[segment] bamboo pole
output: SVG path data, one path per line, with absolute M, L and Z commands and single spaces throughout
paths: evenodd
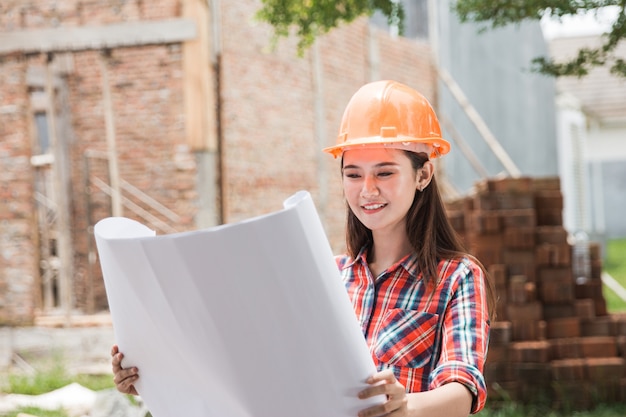
M 440 119 L 444 127 L 450 134 L 452 139 L 459 148 L 474 170 L 484 179 L 489 178 L 489 173 L 483 165 L 472 149 L 467 143 L 454 126 L 446 117 L 442 116 Z

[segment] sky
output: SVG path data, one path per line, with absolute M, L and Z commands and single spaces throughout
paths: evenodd
M 589 13 L 574 17 L 572 16 L 564 17 L 561 22 L 553 19 L 544 18 L 541 23 L 544 36 L 547 40 L 559 37 L 566 37 L 599 34 L 603 33 L 610 29 L 610 25 L 615 19 L 619 10 L 618 6 L 611 6 L 600 9 L 597 13 Z

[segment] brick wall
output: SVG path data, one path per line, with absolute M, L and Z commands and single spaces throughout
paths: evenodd
M 383 32 L 369 28 L 365 18 L 320 38 L 316 55 L 309 49 L 301 58 L 296 55 L 296 39 L 281 39 L 275 50 L 270 49 L 272 29 L 253 18 L 261 3 L 255 0 L 219 3 L 221 144 L 222 222 L 230 223 L 279 209 L 284 199 L 302 188 L 311 192 L 335 252 L 343 251 L 345 207 L 340 186 L 339 163 L 319 150 L 334 143 L 341 115 L 351 95 L 372 77 L 396 79 L 418 88 L 436 105 L 435 84 L 428 44 L 400 38 L 394 39 Z M 173 44 L 111 49 L 108 66 L 121 177 L 175 212 L 182 220 L 173 226 L 179 231 L 194 229 L 199 194 L 196 157 L 186 144 L 182 54 L 182 44 Z M 33 169 L 30 164 L 32 122 L 26 73 L 30 70 L 45 70 L 45 54 L 0 56 L 0 157 L 3 169 L 0 173 L 0 211 L 2 232 L 0 239 L 0 322 L 31 321 L 41 305 L 38 250 L 33 187 Z M 102 158 L 106 144 L 100 51 L 70 52 L 71 68 L 63 79 L 67 92 L 68 131 L 66 136 L 71 162 L 71 226 L 75 258 L 73 290 L 76 307 L 83 312 L 106 308 L 106 298 L 97 262 L 90 262 L 89 252 L 96 250 L 88 226 L 111 214 L 110 197 L 93 185 L 85 187 L 86 178 L 98 177 L 108 182 L 106 160 Z M 181 17 L 181 0 L 152 2 L 101 0 L 60 2 L 40 0 L 0 7 L 0 28 L 4 31 L 73 26 L 84 26 Z M 138 218 L 125 209 L 124 216 Z
M 307 50 L 302 58 L 296 58 L 296 39 L 281 39 L 274 51 L 270 51 L 271 31 L 269 27 L 254 20 L 253 16 L 260 2 L 248 0 L 233 4 L 221 1 L 222 46 L 222 107 L 224 198 L 226 222 L 241 220 L 256 212 L 265 213 L 279 208 L 280 201 L 299 189 L 311 191 L 335 253 L 343 250 L 345 207 L 340 184 L 339 162 L 320 152 L 321 147 L 334 144 L 343 111 L 352 94 L 374 74 L 380 79 L 395 79 L 415 87 L 436 105 L 435 76 L 428 44 L 401 38 L 393 38 L 378 29 L 370 29 L 365 18 L 333 31 L 318 40 L 319 62 L 323 120 L 316 120 L 314 104 L 316 99 L 314 83 L 316 61 L 313 50 Z M 315 134 L 316 122 L 323 128 L 323 145 L 318 144 Z M 368 36 L 374 37 L 375 53 L 371 55 Z M 318 173 L 321 169 L 325 174 L 322 179 Z
M 29 106 L 26 94 L 25 75 L 26 62 L 22 57 L 16 56 L 3 57 L 0 64 L 3 69 L 0 73 L 0 295 L 0 324 L 16 321 L 21 323 L 28 322 L 34 313 L 35 275 L 35 265 L 33 261 L 36 251 L 36 234 L 32 227 L 34 219 L 33 184 L 33 173 L 29 162 L 31 143 L 29 119 L 25 116 Z

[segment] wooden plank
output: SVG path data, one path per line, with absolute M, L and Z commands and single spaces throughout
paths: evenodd
M 447 71 L 442 68 L 437 68 L 439 77 L 446 85 L 466 114 L 479 131 L 483 139 L 508 172 L 513 178 L 517 178 L 521 176 L 521 172 L 514 162 L 491 131 L 480 114 L 469 101 L 466 95 L 456 81 Z
M 198 36 L 183 43 L 183 51 L 184 85 L 187 141 L 192 151 L 202 151 L 217 152 L 218 146 L 217 103 L 215 79 L 211 56 L 212 40 L 209 25 L 211 17 L 207 2 L 196 0 L 185 0 L 183 4 L 183 15 L 194 21 L 197 26 Z
M 98 26 L 63 27 L 59 28 L 25 30 L 0 33 L 0 55 L 17 52 L 30 53 L 93 50 L 155 44 L 177 43 L 196 38 L 197 34 L 196 25 L 192 19 L 177 18 L 164 20 L 127 22 Z

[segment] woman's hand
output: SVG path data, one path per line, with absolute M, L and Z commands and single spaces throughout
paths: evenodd
M 117 345 L 113 345 L 111 350 L 112 362 L 112 369 L 117 390 L 124 394 L 139 395 L 135 388 L 134 384 L 139 378 L 137 367 L 126 368 L 128 369 L 122 368 L 121 363 L 123 357 L 123 353 L 119 352 L 119 349 Z
M 375 417 L 379 416 L 396 417 L 403 417 L 408 416 L 407 402 L 408 402 L 405 388 L 396 378 L 391 369 L 376 373 L 366 381 L 370 386 L 359 393 L 359 398 L 363 399 L 372 397 L 378 395 L 387 395 L 387 402 L 367 408 L 359 412 L 359 417 Z

